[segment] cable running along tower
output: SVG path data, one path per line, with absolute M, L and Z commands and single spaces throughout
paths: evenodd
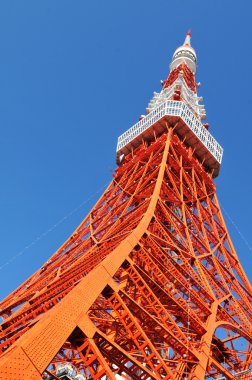
M 196 54 L 190 43 L 190 32 L 183 45 L 176 50 L 173 56 L 168 77 L 162 84 L 161 93 L 154 93 L 144 116 L 118 139 L 117 154 L 118 167 L 115 171 L 113 180 L 91 211 L 71 236 L 43 266 L 0 304 L 2 321 L 0 333 L 0 380 L 60 380 L 109 379 L 156 380 L 251 379 L 252 347 L 252 327 L 251 286 L 240 264 L 223 219 L 216 195 L 213 179 L 218 175 L 222 157 L 222 149 L 203 123 L 205 111 L 197 94 L 196 71 Z

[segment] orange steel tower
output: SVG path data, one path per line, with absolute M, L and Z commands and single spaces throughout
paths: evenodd
M 101 379 L 163 380 L 241 379 L 252 379 L 252 327 L 251 286 L 240 264 L 226 228 L 217 199 L 213 180 L 218 174 L 223 152 L 221 147 L 209 132 L 207 124 L 202 124 L 205 114 L 204 106 L 199 104 L 202 99 L 197 96 L 196 71 L 196 54 L 190 43 L 190 32 L 183 45 L 176 50 L 173 56 L 168 77 L 164 82 L 160 93 L 155 93 L 143 117 L 118 139 L 117 154 L 118 165 L 111 183 L 88 215 L 70 237 L 44 265 L 0 304 L 0 312 L 3 319 L 0 332 L 0 380 L 15 380 L 60 379 L 67 380 Z

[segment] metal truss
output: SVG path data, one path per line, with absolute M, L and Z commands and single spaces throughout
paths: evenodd
M 0 332 L 0 380 L 10 380 L 63 379 L 58 366 L 71 365 L 75 374 L 64 378 L 105 380 L 124 379 L 143 380 L 218 379 L 249 378 L 252 361 L 252 327 L 251 287 L 241 266 L 231 241 L 220 210 L 213 180 L 194 155 L 192 149 L 185 146 L 171 126 L 167 125 L 167 132 L 151 143 L 144 142 L 131 154 L 127 155 L 122 166 L 116 169 L 112 182 L 88 215 L 72 235 L 43 266 L 0 304 L 3 321 Z

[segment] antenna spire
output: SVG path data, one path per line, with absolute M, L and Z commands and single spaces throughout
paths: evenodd
M 191 30 L 189 29 L 186 35 L 186 36 L 184 43 L 184 47 L 186 45 L 187 46 L 191 46 L 191 41 L 190 43 L 191 39 Z
M 197 73 L 196 72 L 196 66 L 197 58 L 196 53 L 192 46 L 191 45 L 191 30 L 188 30 L 188 31 L 185 38 L 184 44 L 176 49 L 173 55 L 172 60 L 170 67 L 171 72 L 173 70 L 183 63 L 184 64 L 188 67 L 193 74 Z

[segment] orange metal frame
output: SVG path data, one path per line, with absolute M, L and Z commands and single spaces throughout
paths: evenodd
M 41 379 L 46 373 L 58 380 L 55 371 L 57 364 L 69 362 L 89 379 L 115 379 L 116 373 L 127 379 L 195 379 L 216 378 L 220 375 L 232 380 L 235 374 L 249 369 L 252 362 L 252 327 L 251 287 L 242 268 L 229 236 L 218 203 L 212 178 L 168 125 L 167 132 L 151 143 L 145 142 L 126 158 L 124 164 L 116 170 L 112 182 L 88 215 L 67 241 L 40 269 L 0 304 L 3 321 L 0 333 L 0 379 L 29 380 Z

